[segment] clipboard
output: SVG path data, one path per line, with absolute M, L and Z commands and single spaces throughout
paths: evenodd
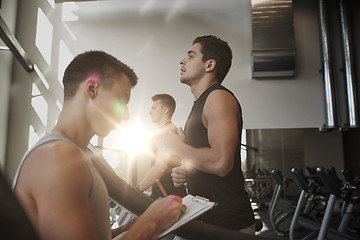
M 164 236 L 182 226 L 191 220 L 195 218 L 209 210 L 215 206 L 216 206 L 216 202 L 212 202 L 205 198 L 189 194 L 182 199 L 183 204 L 187 207 L 186 211 L 181 215 L 179 220 L 168 229 L 158 235 L 157 238 L 158 239 Z

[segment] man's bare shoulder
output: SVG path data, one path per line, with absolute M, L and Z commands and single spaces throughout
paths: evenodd
M 69 162 L 83 161 L 84 156 L 79 148 L 72 144 L 64 141 L 53 140 L 40 146 L 35 149 L 30 153 L 25 161 L 32 161 L 32 164 L 36 164 L 36 162 L 49 166 L 54 165 L 60 166 L 58 165 L 65 165 Z M 35 158 L 37 160 L 31 160 Z
M 55 218 L 62 222 L 69 218 L 69 215 L 84 206 L 86 207 L 92 183 L 92 178 L 86 163 L 85 157 L 81 150 L 75 146 L 67 142 L 55 140 L 44 144 L 33 150 L 25 160 L 21 169 L 16 187 L 15 192 L 36 229 L 44 234 Z
M 170 133 L 173 132 L 173 133 L 177 133 L 177 126 L 172 123 L 170 124 L 168 124 L 162 128 L 157 131 L 155 135 L 154 133 L 152 140 L 159 142 L 159 141 L 163 141 L 166 136 Z
M 178 129 L 176 125 L 174 124 L 169 124 L 168 131 L 168 133 L 173 132 L 173 133 L 177 133 Z
M 55 140 L 42 145 L 33 150 L 27 157 L 24 162 L 19 175 L 18 185 L 23 186 L 27 186 L 29 190 L 34 188 L 34 192 L 37 188 L 40 190 L 42 186 L 46 188 L 48 185 L 55 184 L 67 184 L 67 181 L 73 179 L 77 176 L 82 175 L 86 176 L 88 171 L 84 156 L 80 150 L 75 146 L 67 142 Z M 33 186 L 36 181 L 37 183 L 36 187 Z

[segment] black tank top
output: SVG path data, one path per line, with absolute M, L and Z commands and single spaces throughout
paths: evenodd
M 195 169 L 187 170 L 187 181 L 188 189 L 190 194 L 204 197 L 219 204 L 218 206 L 201 216 L 199 220 L 215 225 L 235 230 L 238 230 L 250 226 L 254 223 L 254 217 L 249 198 L 245 190 L 245 183 L 243 174 L 241 168 L 240 152 L 242 127 L 243 123 L 241 118 L 238 125 L 239 130 L 233 168 L 229 174 L 224 177 L 220 177 L 216 175 L 206 173 Z M 226 88 L 219 84 L 214 84 L 205 91 L 195 102 L 188 118 L 184 129 L 185 139 L 186 143 L 197 148 L 206 147 L 210 147 L 208 140 L 207 130 L 203 124 L 201 118 L 204 105 L 209 94 L 214 90 L 219 89 L 227 91 L 233 95 L 237 101 L 236 97 Z M 241 115 L 241 108 L 239 103 L 239 109 Z

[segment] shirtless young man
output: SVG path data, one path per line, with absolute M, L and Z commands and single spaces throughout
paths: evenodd
M 154 156 L 154 163 L 147 173 L 143 180 L 137 185 L 137 189 L 142 192 L 152 186 L 151 198 L 156 199 L 163 197 L 163 194 L 156 183 L 156 179 L 160 180 L 160 181 L 163 186 L 166 193 L 181 196 L 187 195 L 183 186 L 176 188 L 172 182 L 171 173 L 172 168 L 180 165 L 181 163 L 180 159 L 176 156 L 170 155 L 163 157 L 157 157 L 158 149 L 163 147 L 165 138 L 169 132 L 177 132 L 177 128 L 171 120 L 176 107 L 176 103 L 173 97 L 168 94 L 157 94 L 152 97 L 153 103 L 152 107 L 149 113 L 153 122 L 157 124 L 159 129 L 152 138 L 150 144 L 151 151 Z
M 137 77 L 132 69 L 112 56 L 102 51 L 89 51 L 75 57 L 65 71 L 63 79 L 64 91 L 64 104 L 57 123 L 53 130 L 44 136 L 24 157 L 20 165 L 13 184 L 14 191 L 33 225 L 42 239 L 51 240 L 96 240 L 107 240 L 113 237 L 110 229 L 108 192 L 104 180 L 107 176 L 101 176 L 91 161 L 86 151 L 89 141 L 95 134 L 103 138 L 122 121 L 129 119 L 127 105 L 129 101 L 131 89 L 137 82 Z M 155 202 L 137 219 L 123 239 L 150 239 L 160 231 L 166 229 L 177 221 L 183 206 L 179 197 L 171 196 L 162 200 Z

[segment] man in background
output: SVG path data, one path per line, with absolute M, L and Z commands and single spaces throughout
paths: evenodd
M 172 168 L 181 165 L 181 162 L 179 158 L 173 155 L 168 154 L 164 157 L 158 157 L 158 149 L 164 146 L 165 137 L 171 132 L 175 133 L 177 132 L 177 128 L 171 120 L 176 107 L 176 103 L 173 97 L 168 94 L 157 94 L 152 97 L 153 104 L 149 113 L 153 123 L 157 124 L 159 130 L 155 133 L 150 142 L 151 151 L 154 157 L 154 161 L 153 165 L 144 178 L 136 187 L 140 191 L 142 192 L 152 186 L 151 198 L 156 199 L 164 196 L 155 180 L 159 180 L 167 194 L 173 194 L 183 196 L 185 195 L 185 190 L 183 186 L 175 188 L 171 177 L 171 172 Z M 163 151 L 162 154 L 166 154 Z

